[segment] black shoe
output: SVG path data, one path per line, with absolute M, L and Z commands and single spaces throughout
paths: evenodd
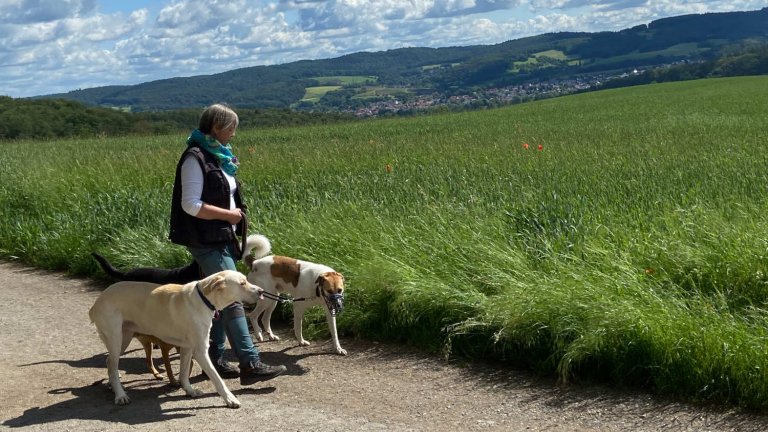
M 236 378 L 240 376 L 240 371 L 234 366 L 223 358 L 220 358 L 215 360 L 211 359 L 215 369 L 218 373 L 221 378 Z
M 253 362 L 248 366 L 241 369 L 240 380 L 240 385 L 248 385 L 260 380 L 267 380 L 275 377 L 285 372 L 287 369 L 285 365 L 274 366 L 268 365 L 260 361 L 256 362 Z

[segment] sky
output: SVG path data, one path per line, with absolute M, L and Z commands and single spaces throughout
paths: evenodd
M 250 66 L 280 64 L 301 60 L 324 59 L 362 51 L 374 52 L 405 47 L 436 47 L 492 44 L 550 32 L 571 31 L 616 31 L 662 18 L 694 13 L 744 11 L 757 10 L 768 6 L 768 0 L 720 0 L 710 1 L 664 0 L 367 0 L 284 0 L 262 1 L 226 0 L 0 0 L 0 94 L 16 98 L 65 92 L 80 89 L 110 85 L 130 85 L 166 78 L 212 74 Z

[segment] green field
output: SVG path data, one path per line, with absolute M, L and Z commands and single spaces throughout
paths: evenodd
M 342 334 L 414 345 L 450 356 L 498 361 L 500 367 L 525 368 L 571 383 L 598 381 L 647 389 L 676 398 L 748 407 L 765 412 L 768 406 L 768 76 L 663 84 L 581 94 L 492 110 L 309 127 L 239 131 L 233 144 L 242 163 L 241 176 L 249 209 L 250 230 L 269 236 L 275 253 L 326 263 L 347 276 L 347 305 L 338 322 Z M 186 136 L 159 136 L 143 138 L 0 142 L 0 258 L 87 276 L 99 274 L 89 252 L 98 250 L 121 267 L 147 265 L 176 266 L 189 260 L 185 250 L 166 241 L 173 173 Z M 310 319 L 321 324 L 323 316 L 316 310 Z M 327 330 L 322 324 L 310 326 L 317 334 Z
M 407 88 L 399 87 L 383 87 L 377 86 L 375 87 L 367 87 L 360 93 L 355 95 L 352 99 L 364 99 L 379 98 L 389 96 L 394 96 L 401 95 L 409 93 L 409 90 Z
M 322 85 L 338 85 L 342 86 L 347 85 L 361 85 L 375 83 L 378 81 L 378 77 L 374 76 L 325 76 L 319 77 L 312 78 Z
M 318 102 L 326 93 L 338 90 L 345 86 L 354 85 L 363 86 L 367 84 L 374 84 L 377 82 L 378 78 L 374 76 L 325 76 L 312 78 L 322 85 L 318 86 L 310 87 L 305 88 L 305 94 L 301 101 L 306 102 Z
M 635 52 L 624 55 L 611 57 L 610 59 L 596 59 L 590 64 L 604 64 L 619 63 L 633 60 L 640 61 L 646 61 L 655 58 L 665 58 L 677 56 L 681 56 L 699 54 L 705 53 L 708 49 L 704 48 L 700 48 L 697 43 L 685 43 L 676 45 L 675 45 L 663 50 L 643 52 Z
M 547 57 L 558 60 L 565 60 L 569 57 L 562 51 L 558 50 L 548 50 L 540 52 L 534 54 L 533 57 L 538 58 L 543 57 Z
M 321 97 L 325 95 L 326 93 L 340 89 L 343 87 L 336 85 L 338 86 L 329 86 L 307 87 L 305 90 L 305 94 L 301 101 L 306 101 L 315 102 L 319 101 Z
M 522 67 L 527 66 L 537 65 L 541 64 L 542 67 L 552 67 L 552 65 L 547 65 L 546 59 L 558 60 L 562 61 L 569 60 L 568 56 L 563 51 L 557 50 L 548 50 L 535 53 L 529 57 L 526 61 L 515 61 L 509 71 L 511 73 L 518 73 Z M 570 65 L 575 65 L 579 63 L 579 59 L 572 59 L 567 63 Z

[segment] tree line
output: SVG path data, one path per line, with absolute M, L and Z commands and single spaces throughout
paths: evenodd
M 648 70 L 640 74 L 615 79 L 608 81 L 601 86 L 602 89 L 666 82 L 733 76 L 768 75 L 768 45 L 760 45 L 748 48 L 740 52 L 701 62 L 680 64 Z
M 202 108 L 133 113 L 109 108 L 87 106 L 75 101 L 60 99 L 16 99 L 0 95 L 0 140 L 33 139 L 47 139 L 73 137 L 84 137 L 167 134 L 188 131 L 196 126 Z M 337 113 L 298 112 L 287 109 L 238 109 L 242 128 L 289 126 L 307 124 L 329 123 L 352 120 L 353 116 Z

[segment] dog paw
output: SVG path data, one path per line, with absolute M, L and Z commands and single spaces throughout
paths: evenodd
M 264 339 L 261 332 L 256 332 L 254 336 L 259 342 L 263 342 L 264 340 Z
M 241 404 L 238 399 L 233 396 L 230 398 L 226 398 L 225 401 L 228 408 L 231 408 L 236 409 L 241 407 Z
M 189 397 L 195 398 L 203 395 L 204 393 L 203 391 L 195 388 L 192 388 L 186 392 Z
M 309 346 L 310 344 L 311 343 L 305 340 L 301 340 L 299 343 L 300 346 Z
M 117 405 L 126 405 L 131 403 L 131 402 L 130 398 L 126 395 L 121 395 L 123 396 L 116 396 L 114 400 L 114 404 Z
M 277 335 L 273 334 L 270 334 L 269 337 L 270 340 L 273 341 L 279 341 L 280 339 Z
M 336 350 L 337 354 L 345 356 L 347 355 L 347 351 L 344 349 L 340 347 L 337 347 Z

